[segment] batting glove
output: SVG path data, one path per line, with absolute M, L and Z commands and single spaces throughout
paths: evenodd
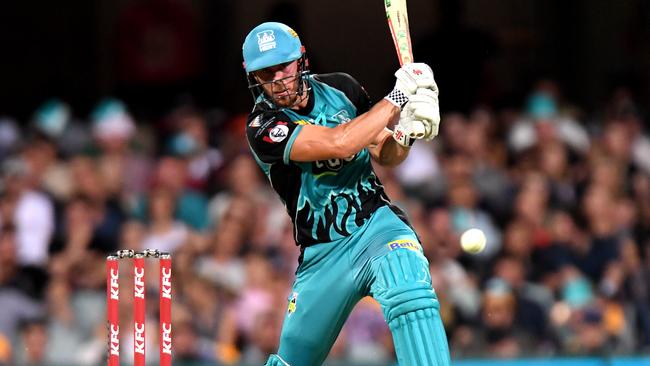
M 431 68 L 427 65 L 423 63 L 409 63 L 404 65 L 395 73 L 396 81 L 394 89 L 385 98 L 397 107 L 403 108 L 409 100 L 410 96 L 414 94 L 420 88 L 425 88 L 437 91 L 437 86 L 435 82 Z
M 440 118 L 438 96 L 437 88 L 435 91 L 427 88 L 419 88 L 414 95 L 409 96 L 409 101 L 406 107 L 407 113 L 411 115 L 413 120 L 423 123 L 425 132 L 423 138 L 428 141 L 432 140 L 436 136 L 438 135 L 439 130 Z
M 407 109 L 405 109 L 401 112 L 399 122 L 394 126 L 393 137 L 397 143 L 403 146 L 408 147 L 412 146 L 417 139 L 423 139 L 426 135 L 426 128 L 424 122 L 415 120 L 413 114 Z

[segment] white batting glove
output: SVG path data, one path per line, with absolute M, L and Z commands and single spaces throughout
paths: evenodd
M 426 135 L 426 131 L 425 124 L 421 121 L 414 120 L 413 114 L 407 109 L 405 109 L 401 112 L 399 122 L 394 126 L 393 137 L 397 143 L 403 146 L 408 147 L 412 146 L 417 139 L 423 139 Z
M 404 65 L 395 73 L 396 79 L 396 83 L 394 88 L 389 95 L 384 98 L 402 109 L 409 100 L 410 96 L 414 94 L 420 88 L 425 88 L 437 91 L 437 86 L 435 82 L 431 68 L 427 65 L 423 63 L 409 63 Z
M 412 115 L 412 119 L 423 123 L 425 128 L 425 134 L 423 138 L 429 141 L 438 135 L 439 130 L 440 118 L 438 95 L 438 91 L 425 88 L 419 88 L 414 95 L 410 96 L 406 109 L 408 114 Z

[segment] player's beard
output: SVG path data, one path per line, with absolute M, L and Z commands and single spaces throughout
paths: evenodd
M 268 90 L 267 93 L 276 105 L 277 106 L 283 108 L 291 108 L 300 104 L 304 100 L 306 93 L 306 87 L 299 88 L 299 83 L 305 81 L 297 75 L 290 77 L 293 80 L 276 80 L 271 86 L 270 94 Z

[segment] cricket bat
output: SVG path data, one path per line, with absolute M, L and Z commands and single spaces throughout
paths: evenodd
M 388 24 L 394 44 L 400 65 L 413 62 L 413 56 L 408 19 L 407 4 L 406 0 L 384 0 L 384 3 Z M 411 135 L 412 138 L 420 138 L 424 136 L 426 130 L 424 124 L 419 121 L 413 121 L 413 132 Z
M 400 66 L 413 62 L 413 57 L 409 26 L 406 0 L 384 0 L 385 7 L 388 24 L 396 50 Z

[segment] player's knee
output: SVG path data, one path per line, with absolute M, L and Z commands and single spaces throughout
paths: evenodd
M 402 249 L 393 250 L 379 260 L 379 264 L 373 292 L 376 298 L 382 306 L 387 323 L 402 315 L 420 310 L 431 309 L 439 310 L 439 302 L 431 284 L 431 278 L 426 258 L 418 250 Z
M 312 332 L 305 332 L 303 324 L 300 328 L 283 329 L 280 340 L 281 348 L 288 352 L 287 357 L 296 353 L 316 355 L 322 347 L 323 343 L 323 340 L 320 335 Z

